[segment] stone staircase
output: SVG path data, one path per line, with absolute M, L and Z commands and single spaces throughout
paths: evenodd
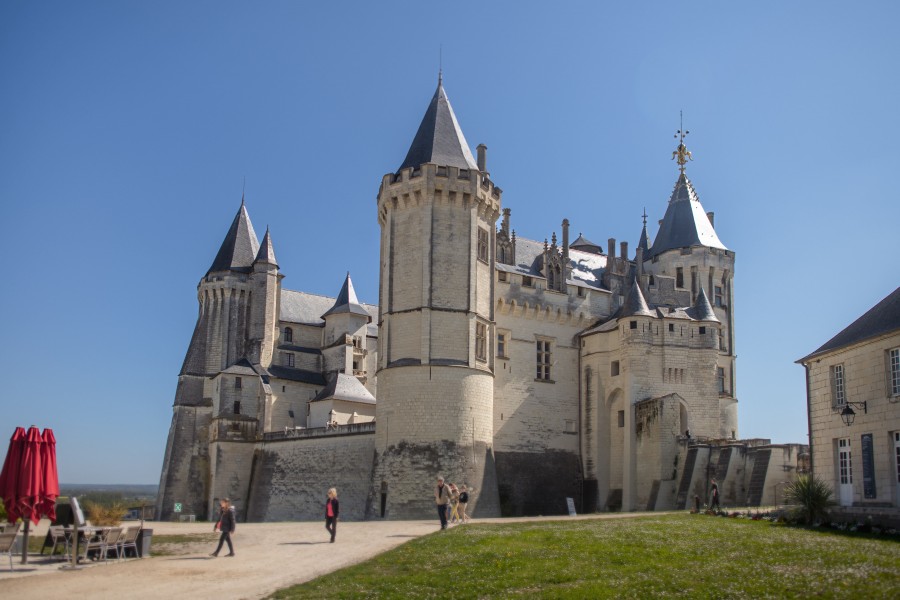
M 761 506 L 766 476 L 771 455 L 770 449 L 756 451 L 753 469 L 751 475 L 749 485 L 747 501 L 747 506 Z
M 689 448 L 686 458 L 683 471 L 676 498 L 675 509 L 683 509 L 687 508 L 688 496 L 692 479 L 697 456 L 697 448 Z

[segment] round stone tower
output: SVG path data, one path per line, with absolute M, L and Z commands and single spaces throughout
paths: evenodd
M 499 504 L 493 456 L 493 279 L 496 221 L 500 211 L 500 190 L 489 180 L 480 148 L 480 164 L 475 163 L 440 81 L 407 156 L 397 172 L 384 176 L 378 195 L 378 220 L 381 228 L 380 305 L 377 422 L 372 516 L 396 519 L 431 517 L 435 515 L 433 492 L 437 476 L 475 490 L 470 495 L 470 512 L 478 516 L 499 516 Z

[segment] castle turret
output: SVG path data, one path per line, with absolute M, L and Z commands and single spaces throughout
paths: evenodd
M 157 503 L 157 519 L 171 519 L 175 505 L 179 504 L 183 513 L 206 519 L 208 503 L 210 425 L 214 417 L 212 378 L 251 354 L 250 336 L 254 315 L 251 300 L 254 271 L 260 246 L 242 198 L 241 205 L 209 269 L 198 285 L 199 314 L 188 350 L 179 376 Z M 230 376 L 231 386 L 236 389 L 241 376 Z
M 499 504 L 493 454 L 493 352 L 494 326 L 493 277 L 496 222 L 500 212 L 501 191 L 477 167 L 440 81 L 407 155 L 397 172 L 384 176 L 378 196 L 378 218 L 381 229 L 380 315 L 376 454 L 374 515 L 397 519 L 433 517 L 435 506 L 430 492 L 438 476 L 476 488 L 471 505 L 477 516 L 499 516 Z
M 348 271 L 342 287 L 333 306 L 321 316 L 325 322 L 322 344 L 326 377 L 339 372 L 365 379 L 366 327 L 371 320 L 370 313 L 359 303 Z

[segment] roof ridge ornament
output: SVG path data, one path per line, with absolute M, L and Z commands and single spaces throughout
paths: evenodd
M 686 147 L 683 142 L 685 137 L 689 134 L 689 131 L 683 129 L 683 111 L 680 111 L 680 128 L 673 137 L 679 138 L 679 144 L 676 150 L 672 154 L 672 159 L 677 161 L 681 174 L 685 174 L 685 166 L 687 162 L 693 160 L 691 152 Z

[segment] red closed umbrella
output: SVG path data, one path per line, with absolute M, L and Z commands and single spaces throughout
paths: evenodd
M 43 490 L 42 448 L 43 440 L 37 427 L 31 426 L 27 432 L 21 458 L 21 465 L 18 484 L 19 491 L 18 504 L 21 518 L 38 524 L 40 517 L 39 512 Z
M 56 441 L 52 430 L 46 427 L 42 434 L 43 443 L 41 448 L 42 454 L 43 480 L 43 489 L 40 506 L 40 510 L 41 514 L 45 515 L 53 521 L 57 520 L 55 511 L 56 501 L 59 495 L 59 487 L 56 454 Z
M 17 427 L 12 435 L 0 478 L 0 496 L 3 500 L 7 513 L 7 522 L 14 523 L 20 516 L 18 509 L 18 484 L 22 453 L 26 437 L 26 433 L 23 427 Z

